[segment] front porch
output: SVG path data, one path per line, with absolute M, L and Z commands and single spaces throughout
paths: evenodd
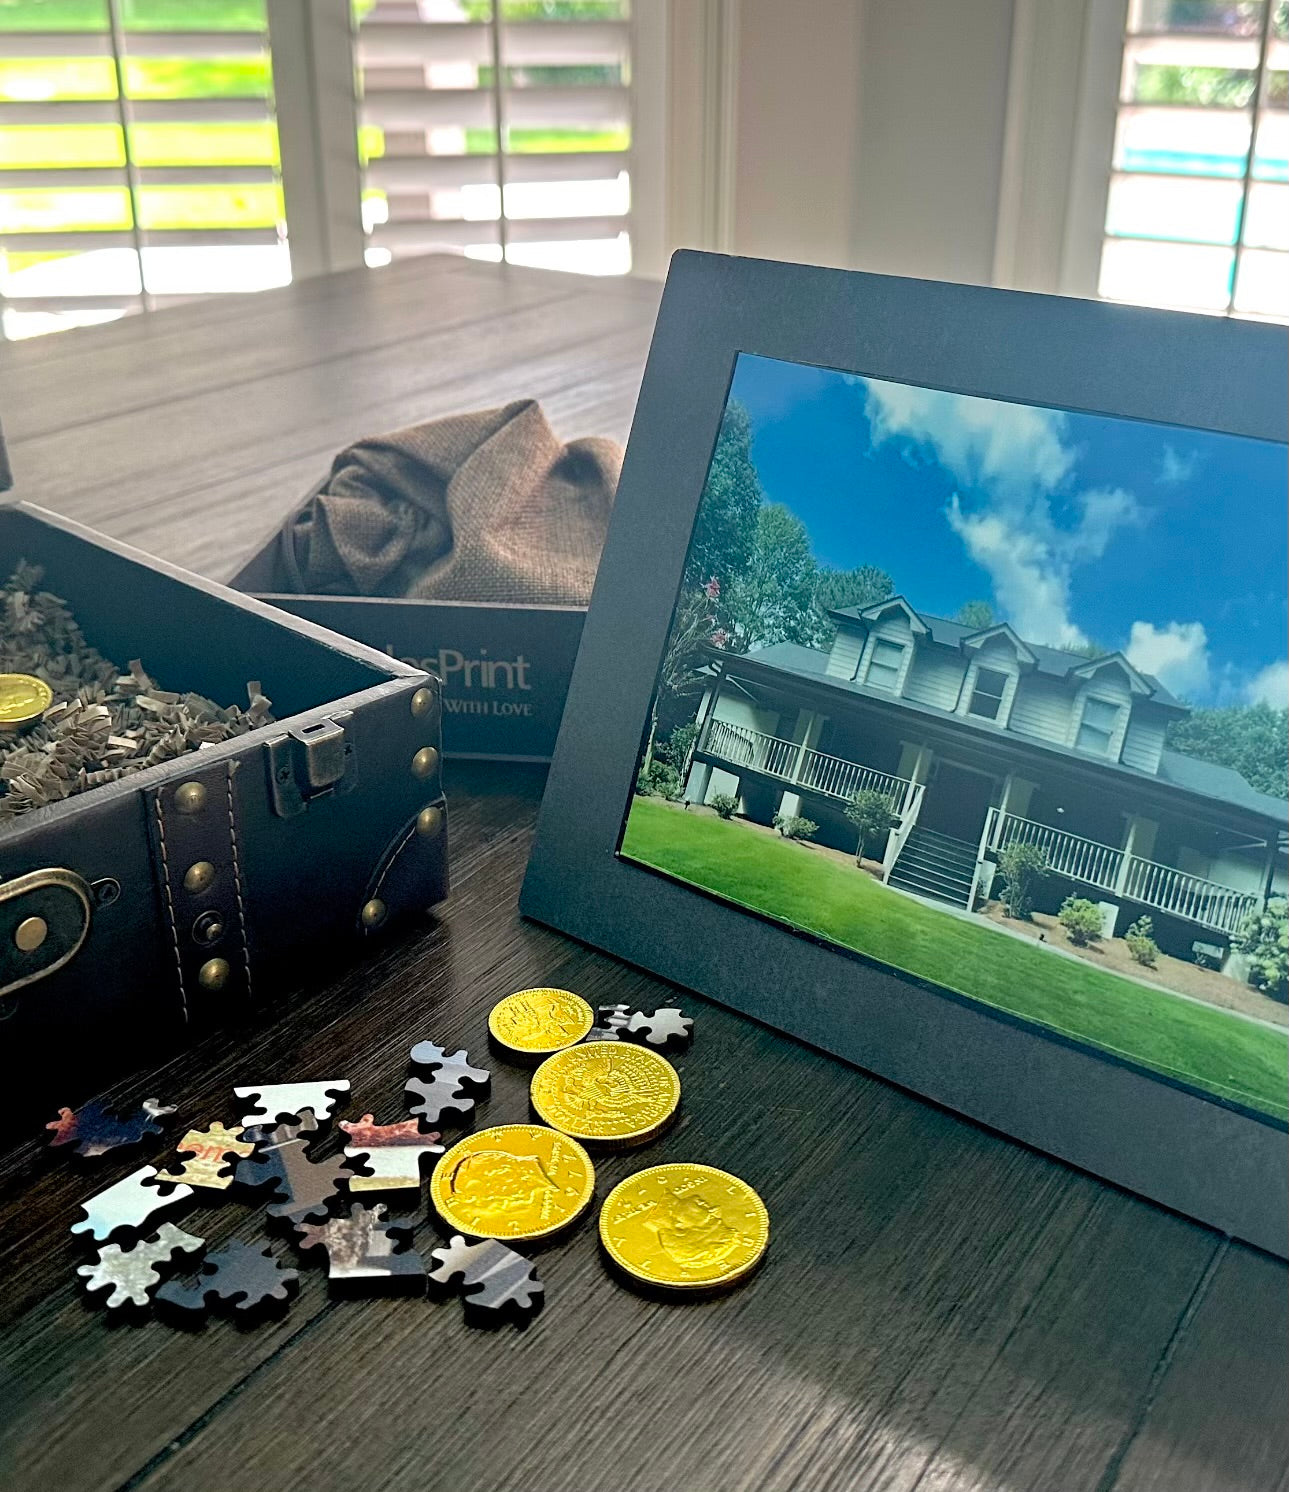
M 995 865 L 999 851 L 1014 843 L 1035 844 L 1046 856 L 1049 873 L 1123 902 L 1178 919 L 1229 938 L 1237 933 L 1249 913 L 1261 905 L 1260 897 L 1117 848 L 991 806 L 980 842 L 979 863 Z

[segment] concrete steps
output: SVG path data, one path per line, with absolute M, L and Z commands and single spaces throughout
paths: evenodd
M 918 895 L 942 901 L 965 909 L 968 905 L 976 861 L 977 845 L 915 825 L 909 836 L 889 878 L 890 884 Z

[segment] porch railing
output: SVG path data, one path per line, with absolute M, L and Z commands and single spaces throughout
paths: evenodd
M 860 790 L 877 791 L 887 798 L 895 815 L 903 817 L 914 799 L 914 782 L 841 758 L 809 749 L 803 750 L 802 745 L 724 721 L 711 720 L 699 750 L 728 763 L 776 777 L 796 787 L 844 801 Z
M 1060 875 L 1106 890 L 1114 890 L 1122 865 L 1123 851 L 1013 814 L 1004 814 L 997 808 L 990 807 L 987 817 L 985 843 L 996 851 L 1016 843 L 1035 845 L 1044 852 L 1050 870 Z
M 982 855 L 1018 843 L 1036 844 L 1045 854 L 1049 870 L 1058 875 L 1216 931 L 1234 935 L 1250 911 L 1259 906 L 1259 897 L 1182 871 L 1052 827 L 990 808 L 981 847 Z
M 1127 899 L 1143 903 L 1218 931 L 1233 934 L 1238 931 L 1248 913 L 1258 905 L 1258 897 L 1158 863 L 1131 856 L 1121 894 Z

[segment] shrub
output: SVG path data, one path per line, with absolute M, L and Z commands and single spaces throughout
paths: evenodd
M 998 856 L 998 867 L 1005 880 L 1002 896 L 1007 916 L 1019 920 L 1028 920 L 1032 912 L 1035 894 L 1047 869 L 1046 854 L 1037 845 L 1015 842 L 1003 847 Z
M 719 793 L 712 796 L 709 801 L 709 805 L 713 808 L 722 819 L 729 820 L 738 809 L 738 796 L 726 793 Z
M 897 821 L 886 795 L 873 790 L 861 790 L 852 794 L 844 808 L 845 816 L 856 828 L 859 838 L 856 854 L 857 861 L 862 859 L 866 847 L 877 849 L 886 833 Z
M 1058 918 L 1073 944 L 1082 947 L 1099 940 L 1102 934 L 1103 920 L 1101 911 L 1097 904 L 1085 898 L 1070 896 L 1062 903 Z
M 1248 981 L 1262 992 L 1283 1000 L 1289 990 L 1289 908 L 1283 898 L 1268 901 L 1265 911 L 1253 911 L 1246 917 L 1236 940 L 1236 949 L 1247 957 L 1249 970 Z
M 683 788 L 680 775 L 675 768 L 668 763 L 655 759 L 647 769 L 642 769 L 637 778 L 635 790 L 637 794 L 644 796 L 657 796 L 674 801 L 681 797 Z
M 811 838 L 818 831 L 819 825 L 805 817 L 794 814 L 790 815 L 776 814 L 773 820 L 773 827 L 777 829 L 784 838 L 803 840 Z
M 663 760 L 667 761 L 683 774 L 689 764 L 691 751 L 699 733 L 699 725 L 695 722 L 676 726 L 671 732 L 661 754 Z
M 1153 937 L 1153 924 L 1149 917 L 1143 915 L 1127 928 L 1124 938 L 1125 943 L 1132 958 L 1142 966 L 1152 968 L 1156 965 L 1160 950 Z
M 1219 970 L 1221 965 L 1221 957 L 1210 948 L 1196 943 L 1193 947 L 1193 959 L 1197 967 L 1208 970 Z

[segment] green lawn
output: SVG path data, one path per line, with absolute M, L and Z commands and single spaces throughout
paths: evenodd
M 798 844 L 756 832 L 743 825 L 637 797 L 633 800 L 622 853 L 743 905 L 1029 1020 L 1279 1118 L 1289 1117 L 1289 1039 L 1284 1033 L 1124 979 L 940 911 L 891 890 L 856 869 Z

